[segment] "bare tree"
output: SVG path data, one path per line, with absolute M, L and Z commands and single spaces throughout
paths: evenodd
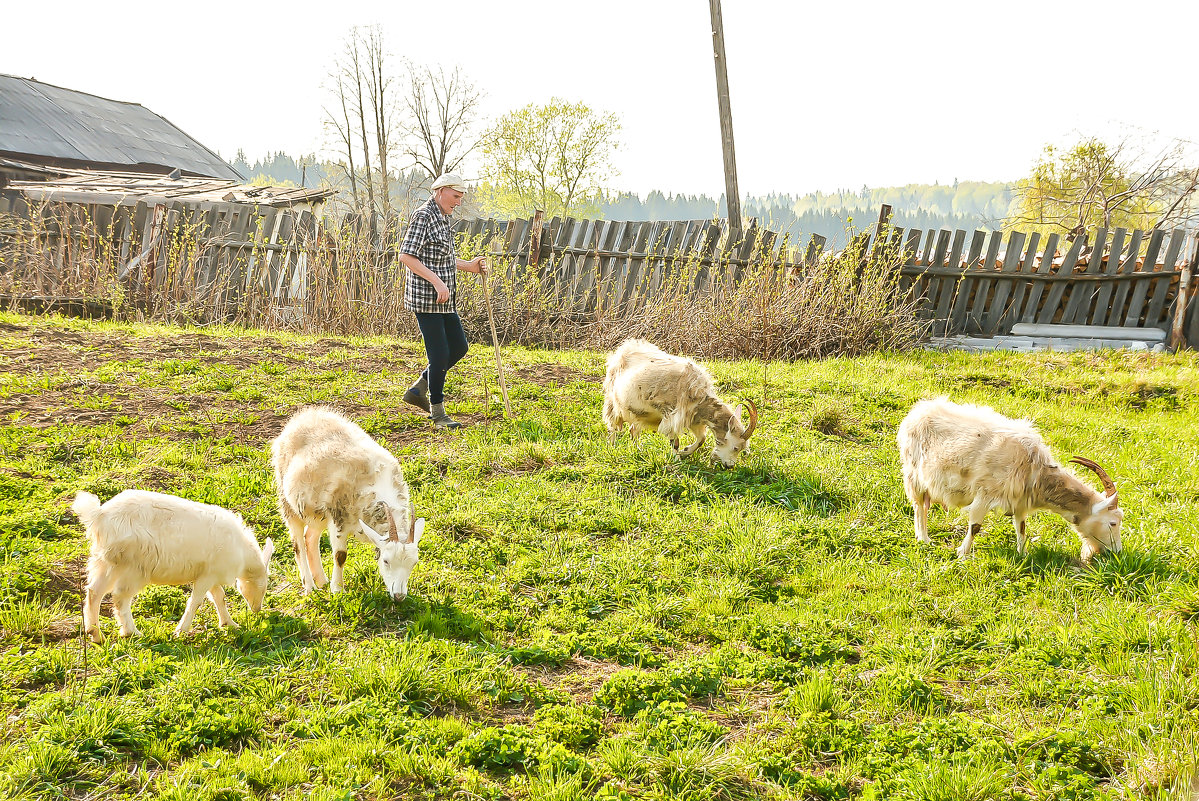
M 394 60 L 388 52 L 382 27 L 351 28 L 328 80 L 333 100 L 325 110 L 325 123 L 348 182 L 353 209 L 380 213 L 389 221 L 396 203 L 406 205 L 405 198 L 395 199 L 395 191 L 408 192 L 431 176 L 458 169 L 466 157 L 478 147 L 482 136 L 474 130 L 483 93 L 456 68 L 452 72 L 408 65 L 407 73 L 393 71 Z M 397 171 L 395 166 L 400 159 L 410 160 L 410 165 Z
M 348 63 L 344 68 L 353 81 L 354 106 L 357 114 L 365 167 L 364 171 L 367 190 L 367 209 L 373 213 L 375 206 L 375 201 L 371 166 L 370 149 L 366 116 L 366 105 L 363 94 L 363 74 L 364 70 L 360 47 L 360 36 L 358 28 L 353 28 L 347 46 Z
M 395 145 L 392 139 L 394 127 L 394 104 L 389 93 L 394 79 L 385 72 L 386 55 L 382 30 L 378 24 L 367 28 L 364 43 L 367 55 L 368 79 L 368 91 L 374 123 L 376 151 L 378 155 L 380 182 L 380 195 L 384 220 L 390 219 L 391 208 L 390 199 L 390 174 L 388 166 L 388 158 Z
M 382 27 L 375 25 L 364 28 L 352 28 L 346 38 L 342 52 L 335 60 L 328 82 L 334 102 L 325 109 L 325 124 L 333 136 L 335 153 L 344 159 L 342 166 L 349 181 L 353 207 L 359 211 L 381 212 L 386 220 L 392 212 L 391 191 L 393 180 L 390 158 L 397 152 L 397 105 L 395 95 L 396 75 L 390 72 L 390 60 Z
M 343 74 L 336 70 L 330 77 L 334 84 L 333 88 L 339 109 L 339 113 L 328 108 L 324 108 L 326 128 L 334 132 L 337 142 L 335 151 L 338 156 L 345 156 L 346 162 L 337 162 L 344 172 L 350 183 L 353 208 L 361 207 L 354 158 L 353 133 L 349 109 L 349 97 Z
M 1192 224 L 1199 216 L 1196 200 L 1199 196 L 1199 168 L 1189 162 L 1183 142 L 1176 141 L 1150 154 L 1127 138 L 1113 145 L 1091 136 L 1063 152 L 1048 145 L 1029 177 L 1016 183 L 1012 207 L 1004 227 L 1024 230 L 1063 231 L 1072 239 L 1093 226 L 1120 226 L 1148 230 Z
M 478 147 L 482 137 L 475 134 L 475 123 L 484 93 L 465 77 L 458 66 L 448 75 L 443 69 L 419 68 L 410 65 L 410 88 L 403 101 L 406 139 L 403 152 L 418 167 L 431 177 L 457 170 L 467 156 Z

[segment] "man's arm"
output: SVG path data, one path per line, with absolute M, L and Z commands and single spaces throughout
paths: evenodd
M 471 273 L 480 274 L 486 273 L 488 269 L 485 256 L 480 256 L 470 260 L 456 259 L 455 265 L 458 270 Z
M 406 268 L 416 275 L 432 284 L 436 291 L 438 303 L 445 303 L 449 300 L 450 294 L 448 286 L 431 270 L 422 263 L 417 257 L 407 253 L 400 253 L 399 258 Z

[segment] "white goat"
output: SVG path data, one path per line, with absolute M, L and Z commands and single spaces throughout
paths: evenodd
M 928 544 L 928 509 L 933 502 L 948 508 L 968 508 L 970 527 L 956 553 L 966 559 L 987 512 L 996 506 L 1014 518 L 1018 552 L 1024 554 L 1026 542 L 1025 522 L 1030 512 L 1045 508 L 1065 518 L 1082 539 L 1081 560 L 1087 562 L 1100 551 L 1120 552 L 1122 510 L 1118 508 L 1117 488 L 1104 470 L 1092 460 L 1077 458 L 1070 461 L 1095 472 L 1104 485 L 1106 495 L 1100 494 L 1056 462 L 1031 421 L 1009 419 L 987 407 L 957 404 L 942 397 L 916 403 L 902 422 L 897 434 L 906 494 L 913 506 L 917 540 Z
M 608 358 L 604 383 L 603 419 L 613 437 L 628 422 L 631 435 L 635 440 L 643 429 L 654 427 L 669 440 L 674 452 L 689 456 L 702 446 L 708 429 L 712 430 L 715 441 L 712 457 L 726 468 L 732 467 L 757 426 L 757 409 L 752 401 L 748 401 L 750 418 L 749 426 L 744 428 L 738 412 L 717 397 L 712 377 L 706 370 L 691 359 L 668 354 L 645 340 L 628 338 Z M 680 450 L 680 437 L 689 429 L 696 441 Z
M 133 597 L 148 584 L 193 585 L 187 607 L 174 632 L 177 637 L 190 631 L 194 616 L 207 594 L 216 608 L 220 627 L 235 626 L 226 605 L 223 586 L 234 582 L 252 610 L 260 611 L 266 589 L 268 569 L 275 545 L 269 537 L 262 549 L 240 516 L 223 508 L 155 492 L 128 489 L 102 505 L 96 495 L 79 491 L 71 507 L 85 526 L 90 544 L 89 578 L 84 605 L 85 631 L 96 642 L 102 640 L 98 625 L 100 602 L 111 590 L 121 636 L 140 635 L 130 610 Z
M 398 601 L 407 595 L 408 579 L 419 558 L 418 544 L 424 529 L 425 519 L 416 519 L 399 461 L 354 423 L 328 407 L 309 407 L 296 412 L 272 443 L 272 459 L 281 514 L 289 529 L 305 594 L 328 583 L 320 558 L 320 536 L 327 527 L 334 560 L 331 591 L 341 592 L 348 539 L 351 534 L 375 547 L 378 568 L 389 593 Z

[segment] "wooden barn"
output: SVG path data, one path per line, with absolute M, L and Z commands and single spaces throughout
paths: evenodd
M 136 103 L 113 100 L 20 77 L 0 74 L 0 182 L 16 180 L 42 180 L 78 170 L 202 177 L 241 183 L 245 178 L 212 151 L 161 116 Z

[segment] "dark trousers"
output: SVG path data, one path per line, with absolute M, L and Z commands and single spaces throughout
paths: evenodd
M 455 313 L 415 313 L 424 342 L 429 365 L 421 375 L 427 379 L 430 403 L 442 403 L 445 380 L 447 373 L 468 351 L 468 344 L 459 316 Z

